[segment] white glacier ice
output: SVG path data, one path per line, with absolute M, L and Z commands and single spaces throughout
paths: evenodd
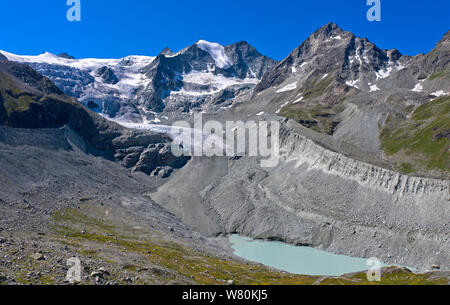
M 197 46 L 204 51 L 208 52 L 214 60 L 216 64 L 219 68 L 225 69 L 231 66 L 232 64 L 231 60 L 228 57 L 225 53 L 225 50 L 223 46 L 217 43 L 214 43 L 203 40 L 199 40 L 197 43 Z

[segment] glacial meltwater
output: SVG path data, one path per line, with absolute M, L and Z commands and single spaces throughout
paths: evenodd
M 234 254 L 247 260 L 255 262 L 294 274 L 311 275 L 337 276 L 349 273 L 361 271 L 370 269 L 371 266 L 367 265 L 367 259 L 351 257 L 343 255 L 338 255 L 308 247 L 290 245 L 282 242 L 268 241 L 259 241 L 237 235 L 231 235 L 229 238 Z

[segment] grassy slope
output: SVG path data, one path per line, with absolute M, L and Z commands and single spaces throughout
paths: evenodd
M 399 170 L 406 173 L 434 170 L 448 175 L 450 171 L 450 159 L 449 148 L 450 140 L 449 136 L 450 132 L 450 96 L 438 98 L 419 107 L 413 112 L 409 119 L 397 123 L 394 118 L 389 117 L 380 135 L 383 149 L 387 155 L 398 161 Z

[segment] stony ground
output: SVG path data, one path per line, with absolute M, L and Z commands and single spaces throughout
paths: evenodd
M 107 216 L 110 206 L 99 206 L 92 203 L 82 203 L 78 208 L 71 208 L 56 212 L 51 217 L 46 227 L 40 232 L 27 233 L 8 228 L 2 228 L 0 243 L 0 280 L 1 284 L 25 284 L 52 285 L 69 284 L 66 277 L 68 271 L 67 258 L 76 257 L 82 261 L 82 278 L 79 284 L 104 285 L 144 285 L 167 284 L 215 284 L 219 285 L 246 284 L 380 284 L 367 282 L 365 272 L 336 277 L 300 276 L 277 271 L 260 265 L 243 261 L 222 252 L 206 239 L 201 245 L 185 237 L 181 228 L 169 228 L 169 233 L 138 226 L 137 223 L 125 224 L 131 219 L 117 220 L 117 210 Z M 434 272 L 417 275 L 405 269 L 392 267 L 383 270 L 381 284 L 448 284 L 450 280 L 450 273 Z

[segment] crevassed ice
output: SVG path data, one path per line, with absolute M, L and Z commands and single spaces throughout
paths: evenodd
M 80 100 L 92 98 L 100 98 L 104 97 L 104 92 L 113 89 L 117 89 L 123 98 L 129 98 L 135 88 L 141 85 L 145 85 L 145 75 L 139 72 L 144 67 L 148 65 L 154 61 L 155 57 L 149 56 L 142 56 L 134 55 L 116 59 L 98 59 L 94 58 L 78 59 L 68 59 L 59 57 L 51 53 L 47 52 L 43 54 L 34 56 L 20 55 L 9 53 L 4 51 L 0 51 L 5 56 L 11 61 L 26 63 L 35 63 L 57 65 L 73 68 L 89 72 L 89 73 L 97 82 L 90 88 L 86 88 L 83 95 Z M 97 69 L 105 66 L 111 68 L 119 79 L 119 83 L 113 85 L 104 83 L 96 74 Z M 130 61 L 132 64 L 128 66 L 120 65 L 125 61 Z

